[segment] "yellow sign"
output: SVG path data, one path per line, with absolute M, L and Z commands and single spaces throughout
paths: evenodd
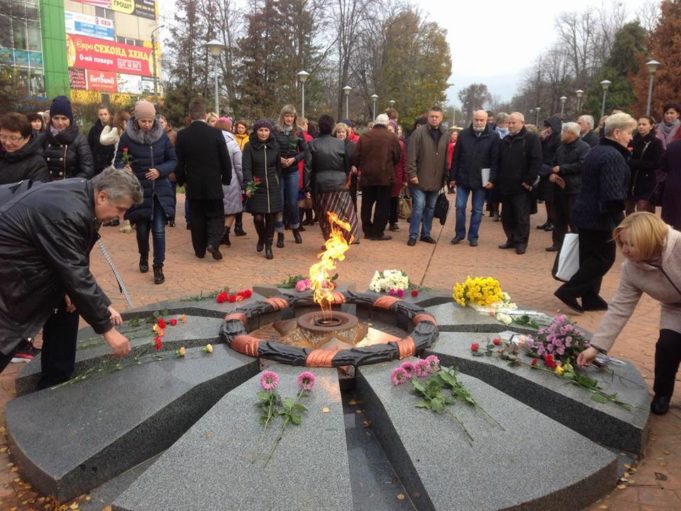
M 135 0 L 112 0 L 111 4 L 112 6 L 112 10 L 123 13 L 130 14 L 134 13 L 135 5 Z

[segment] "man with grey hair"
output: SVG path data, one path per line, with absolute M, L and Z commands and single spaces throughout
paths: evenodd
M 578 118 L 577 123 L 580 128 L 580 136 L 591 148 L 597 145 L 599 141 L 599 138 L 594 131 L 594 124 L 595 122 L 593 116 L 589 115 L 582 115 Z
M 515 248 L 517 254 L 521 255 L 526 252 L 529 236 L 531 203 L 533 199 L 531 193 L 542 165 L 542 152 L 540 138 L 527 130 L 523 114 L 519 112 L 513 112 L 509 117 L 509 135 L 502 140 L 499 151 L 499 164 L 497 183 L 502 199 L 502 223 L 507 239 L 505 243 L 499 246 L 500 249 L 510 249 Z
M 131 348 L 128 339 L 114 328 L 122 323 L 121 315 L 111 306 L 111 302 L 98 285 L 89 269 L 89 253 L 99 237 L 98 231 L 102 223 L 120 217 L 133 205 L 142 202 L 141 185 L 134 175 L 109 167 L 90 181 L 78 178 L 28 186 L 23 183 L 0 186 L 0 280 L 3 284 L 0 288 L 0 372 L 10 362 L 17 347 L 22 341 L 30 339 L 44 326 L 41 389 L 69 379 L 74 368 L 79 314 L 104 338 L 115 356 L 126 356 Z
M 571 212 L 577 195 L 581 188 L 581 179 L 582 165 L 586 156 L 591 148 L 584 140 L 580 139 L 580 127 L 578 123 L 569 122 L 562 125 L 561 142 L 554 156 L 549 180 L 553 185 L 554 204 L 551 220 L 554 226 L 552 233 L 552 246 L 545 249 L 550 252 L 559 251 L 568 228 L 573 232 L 578 232 L 571 219 Z

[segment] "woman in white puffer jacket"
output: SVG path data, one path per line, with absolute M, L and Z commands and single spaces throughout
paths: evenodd
M 121 136 L 125 131 L 130 114 L 126 111 L 120 110 L 115 115 L 112 125 L 106 125 L 100 135 L 100 144 L 105 146 L 114 145 L 114 157 L 116 153 Z M 132 227 L 129 220 L 124 220 L 120 230 L 121 232 L 128 233 L 132 232 Z M 111 165 L 113 165 L 113 161 L 112 159 Z

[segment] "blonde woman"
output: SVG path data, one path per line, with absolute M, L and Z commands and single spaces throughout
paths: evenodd
M 651 412 L 661 415 L 668 411 L 681 356 L 681 233 L 673 229 L 653 214 L 648 212 L 639 212 L 626 217 L 614 231 L 613 237 L 626 260 L 622 266 L 619 287 L 591 341 L 591 347 L 581 352 L 577 361 L 579 365 L 589 365 L 599 352 L 606 353 L 614 343 L 617 337 L 633 313 L 637 304 L 644 293 L 661 303 L 660 332 L 656 346 L 655 359 L 654 397 L 651 404 Z
M 206 117 L 206 121 L 209 126 L 214 127 L 215 127 L 216 123 L 218 122 L 219 118 L 218 114 L 214 112 L 209 112 Z

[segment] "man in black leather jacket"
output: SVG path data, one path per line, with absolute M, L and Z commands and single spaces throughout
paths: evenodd
M 116 356 L 126 356 L 131 350 L 129 340 L 115 329 L 123 320 L 98 285 L 89 269 L 89 254 L 98 237 L 98 229 L 102 222 L 120 216 L 135 203 L 142 202 L 140 182 L 132 175 L 109 168 L 91 180 L 73 179 L 43 184 L 35 184 L 28 190 L 16 184 L 0 187 L 0 309 L 0 372 L 6 367 L 20 342 L 33 337 L 53 316 L 55 309 L 78 312 L 109 345 Z M 69 378 L 74 368 L 77 322 L 75 332 L 67 331 L 51 337 L 52 342 L 45 341 L 42 354 L 43 378 L 47 376 L 49 382 L 41 381 L 40 386 L 47 386 Z

